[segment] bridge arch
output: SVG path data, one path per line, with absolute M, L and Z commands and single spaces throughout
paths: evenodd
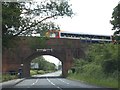
M 22 68 L 23 72 L 23 77 L 29 77 L 30 75 L 30 64 L 32 60 L 40 56 L 47 55 L 53 56 L 54 57 L 60 60 L 62 64 L 62 66 L 63 66 L 64 62 L 64 58 L 59 55 L 59 53 L 55 52 L 35 52 L 31 54 L 22 60 L 21 63 L 23 64 Z M 62 67 L 63 69 L 62 68 L 62 72 L 63 78 L 65 75 L 63 74 L 65 73 L 63 72 L 68 73 L 64 71 L 65 67 Z

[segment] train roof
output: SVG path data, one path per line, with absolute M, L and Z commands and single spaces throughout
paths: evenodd
M 86 35 L 99 36 L 111 36 L 113 35 L 109 35 L 97 34 L 86 33 L 80 32 L 72 32 L 59 30 L 50 30 L 47 32 L 57 32 L 69 34 L 73 34 Z
M 97 34 L 93 34 L 80 32 L 73 32 L 63 31 L 59 31 L 62 33 L 75 34 L 87 35 L 100 36 L 113 36 L 111 35 L 107 35 Z

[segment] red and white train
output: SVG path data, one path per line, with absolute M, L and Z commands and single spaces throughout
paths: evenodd
M 46 34 L 47 37 L 56 38 L 64 38 L 75 39 L 79 39 L 83 42 L 91 42 L 95 43 L 94 42 L 96 43 L 99 42 L 97 43 L 102 42 L 112 42 L 112 36 L 108 35 L 101 35 L 87 34 L 81 34 L 77 33 L 65 32 L 58 30 L 49 30 Z

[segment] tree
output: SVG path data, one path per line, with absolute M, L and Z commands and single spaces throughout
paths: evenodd
M 40 34 L 40 36 L 44 35 L 44 34 L 47 30 L 56 29 L 54 30 L 59 29 L 59 26 L 52 22 L 53 21 L 48 21 L 48 19 L 50 20 L 51 18 L 56 19 L 59 17 L 63 17 L 66 16 L 71 17 L 73 14 L 73 12 L 68 3 L 68 0 L 56 0 L 58 1 L 50 0 L 44 1 L 40 3 L 34 2 L 23 2 L 25 3 L 17 2 L 2 2 L 2 16 L 3 20 L 2 27 L 3 25 L 2 29 L 3 33 L 2 32 L 3 40 L 4 40 L 3 45 L 5 41 L 6 42 L 7 42 L 12 39 L 16 36 L 29 36 L 33 34 Z
M 113 26 L 112 30 L 116 30 L 114 34 L 120 34 L 120 3 L 118 3 L 118 4 L 114 9 L 113 13 L 112 14 L 112 20 L 110 20 L 110 22 Z
M 118 77 L 118 75 L 120 71 L 119 65 L 120 61 L 119 56 L 120 52 L 119 54 L 119 45 L 115 44 L 116 45 L 109 43 L 105 44 L 93 44 L 88 46 L 87 48 L 88 48 L 86 52 L 86 57 L 82 59 L 76 59 L 74 60 L 73 69 L 75 68 L 75 72 L 81 74 L 85 75 L 85 72 L 87 76 L 88 75 L 92 76 L 92 74 L 95 78 L 97 76 L 99 79 L 99 76 L 103 76 L 101 77 L 105 76 L 106 77 L 107 75 L 107 78 L 109 74 L 110 77 Z
M 21 13 L 22 13 L 20 8 L 20 4 L 16 2 L 11 2 L 13 3 L 9 2 L 2 2 L 2 32 L 3 36 L 8 35 L 9 33 L 9 35 L 13 33 L 15 33 L 15 31 L 13 30 L 9 30 L 13 27 L 16 29 L 18 29 L 20 25 L 20 21 L 21 17 L 20 18 Z
M 9 2 L 2 2 L 2 34 L 3 46 L 7 46 L 10 40 L 10 37 L 15 33 L 16 33 L 15 29 L 16 31 L 18 29 L 20 25 L 20 21 L 21 17 L 20 18 L 21 13 L 22 13 L 20 8 L 20 4 L 16 2 L 11 2 L 13 3 Z
M 55 69 L 55 64 L 53 63 L 51 63 L 45 60 L 45 58 L 41 56 L 41 57 L 36 58 L 31 62 L 34 63 L 38 63 L 38 65 L 40 70 L 44 70 L 45 71 L 50 70 L 54 71 Z

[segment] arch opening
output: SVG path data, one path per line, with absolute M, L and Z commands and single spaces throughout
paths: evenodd
M 60 60 L 54 56 L 50 55 L 41 55 L 39 56 L 38 56 L 35 58 L 31 60 L 30 65 L 30 76 L 35 77 L 47 77 L 45 76 L 50 77 L 57 77 L 61 75 L 62 73 L 62 64 Z
M 70 68 L 72 64 L 72 57 L 71 57 L 67 54 L 63 55 L 59 55 L 62 53 L 56 52 L 35 52 L 29 55 L 29 56 L 22 60 L 23 64 L 24 64 L 22 68 L 23 70 L 23 77 L 30 77 L 30 65 L 31 61 L 37 57 L 44 55 L 49 55 L 55 57 L 53 58 L 58 58 L 61 62 L 62 63 L 61 68 L 62 66 L 61 71 L 61 76 L 63 77 L 67 77 L 68 71 Z

